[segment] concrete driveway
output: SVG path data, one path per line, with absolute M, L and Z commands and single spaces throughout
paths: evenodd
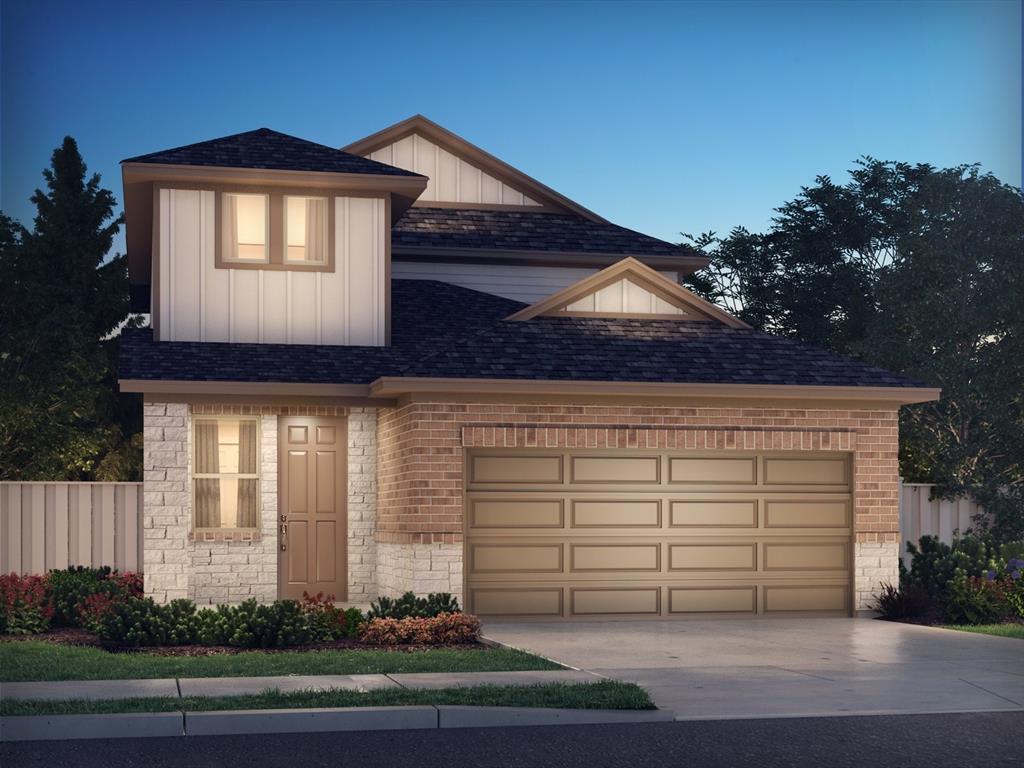
M 659 707 L 675 710 L 678 719 L 709 719 L 867 713 L 915 713 L 990 710 L 1024 710 L 1024 641 L 867 619 L 816 619 L 748 620 L 720 620 L 583 623 L 490 623 L 483 630 L 488 638 L 613 678 L 635 682 L 647 689 Z

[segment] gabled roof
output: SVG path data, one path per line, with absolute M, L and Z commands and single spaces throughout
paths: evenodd
M 254 130 L 129 158 L 123 163 L 143 163 L 231 168 L 241 168 L 415 177 L 420 175 L 330 147 L 264 128 Z
M 418 114 L 343 147 L 344 151 L 364 156 L 414 133 L 420 135 L 473 165 L 479 167 L 508 185 L 521 191 L 532 199 L 553 209 L 575 214 L 593 222 L 606 222 L 603 218 L 461 137 L 423 116 Z
M 509 321 L 526 321 L 543 315 L 563 314 L 566 306 L 622 280 L 626 280 L 656 295 L 666 302 L 683 310 L 685 314 L 680 316 L 680 320 L 691 320 L 712 321 L 731 328 L 749 329 L 748 325 L 711 303 L 682 287 L 634 258 L 628 257 L 571 285 L 564 289 L 511 315 Z M 593 312 L 596 317 L 601 312 Z
M 392 280 L 392 347 L 370 347 L 154 341 L 150 329 L 129 329 L 122 332 L 120 380 L 139 389 L 138 381 L 284 383 L 288 384 L 367 385 L 380 379 L 378 392 L 394 391 L 402 382 L 433 381 L 442 392 L 451 380 L 560 382 L 574 392 L 586 385 L 612 382 L 680 386 L 676 394 L 686 394 L 686 386 L 733 385 L 760 387 L 843 387 L 852 400 L 859 389 L 868 398 L 914 402 L 938 396 L 915 380 L 793 341 L 744 328 L 731 328 L 718 324 L 618 318 L 540 317 L 528 322 L 513 322 L 502 319 L 525 306 L 520 303 L 438 281 Z M 716 394 L 730 396 L 728 386 Z
M 693 251 L 607 222 L 597 222 L 570 214 L 472 209 L 437 208 L 415 206 L 407 210 L 392 230 L 393 255 L 450 255 L 454 249 L 511 253 L 574 254 L 595 266 L 611 263 L 609 259 L 583 259 L 586 254 L 620 257 L 625 254 L 640 256 L 662 268 L 690 272 L 706 265 L 707 258 Z

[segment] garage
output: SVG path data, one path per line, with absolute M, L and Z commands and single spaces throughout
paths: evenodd
M 466 547 L 465 573 L 468 610 L 481 616 L 536 619 L 683 618 L 690 616 L 850 616 L 852 531 L 851 454 L 839 452 L 783 452 L 705 451 L 480 449 L 467 452 L 465 472 Z

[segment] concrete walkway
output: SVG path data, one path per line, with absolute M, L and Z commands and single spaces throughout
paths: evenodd
M 107 700 L 146 697 L 176 698 L 197 696 L 214 697 L 257 694 L 270 690 L 285 692 L 343 689 L 363 692 L 388 688 L 432 689 L 481 685 L 528 685 L 559 682 L 566 683 L 596 682 L 606 679 L 589 672 L 574 670 L 462 673 L 424 673 L 200 678 L 61 681 L 0 683 L 0 698 L 24 700 L 63 700 L 74 699 Z
M 490 639 L 616 679 L 638 683 L 646 689 L 659 707 L 674 710 L 680 719 L 712 719 L 872 713 L 916 713 L 994 710 L 1024 710 L 1024 641 L 942 629 L 864 619 L 737 619 L 590 623 L 487 623 L 484 634 Z

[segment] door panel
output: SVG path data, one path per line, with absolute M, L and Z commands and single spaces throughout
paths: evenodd
M 282 417 L 279 424 L 280 494 L 279 596 L 288 599 L 301 599 L 304 592 L 333 594 L 338 602 L 347 600 L 347 493 L 345 436 L 347 432 L 344 418 L 310 417 Z
M 567 449 L 478 449 L 467 456 L 466 596 L 469 610 L 485 616 L 536 618 L 679 618 L 715 615 L 850 615 L 852 511 L 850 455 L 842 453 Z

